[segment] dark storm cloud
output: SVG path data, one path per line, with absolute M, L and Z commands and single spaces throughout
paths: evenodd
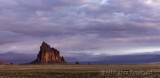
M 125 50 L 126 48 L 133 49 L 146 46 L 151 47 L 159 47 L 160 45 L 158 43 L 160 40 L 160 29 L 159 24 L 160 18 L 159 20 L 160 15 L 158 14 L 160 9 L 159 7 L 157 7 L 160 3 L 155 1 L 148 2 L 143 0 L 123 0 L 125 1 L 117 0 L 109 0 L 105 2 L 107 3 L 102 3 L 103 0 L 94 0 L 96 1 L 88 0 L 13 0 L 0 0 L 0 48 L 5 52 L 9 50 L 2 49 L 5 46 L 13 47 L 22 45 L 22 43 L 29 43 L 34 45 L 36 40 L 40 42 L 41 41 L 45 40 L 52 43 L 56 47 L 68 52 L 72 51 L 79 52 L 83 50 L 90 52 L 96 49 L 97 52 L 101 53 L 101 49 L 109 49 L 109 52 L 106 50 L 107 51 L 102 53 L 114 53 L 115 49 L 121 50 Z M 28 50 L 27 48 L 25 52 L 23 48 L 24 53 Z M 63 44 L 66 43 L 67 45 Z M 114 51 L 110 52 L 112 50 Z

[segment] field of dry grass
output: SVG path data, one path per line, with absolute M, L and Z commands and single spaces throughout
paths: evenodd
M 20 77 L 27 78 L 63 78 L 61 77 L 70 78 L 109 78 L 107 77 L 111 78 L 116 76 L 116 77 L 120 76 L 124 76 L 128 77 L 128 76 L 132 78 L 140 77 L 144 76 L 150 78 L 149 76 L 152 76 L 152 78 L 159 77 L 160 71 L 160 65 L 0 65 L 0 78 L 16 78 Z M 122 71 L 126 73 L 124 73 L 116 74 L 121 71 L 122 73 Z M 141 72 L 148 73 L 142 75 Z M 135 74 L 137 73 L 137 72 L 141 74 Z M 135 72 L 136 70 L 136 73 L 132 73 Z M 108 72 L 109 70 L 109 74 Z
M 44 73 L 47 69 L 47 71 L 58 72 L 85 72 L 83 71 L 88 72 L 94 72 L 108 70 L 155 70 L 153 69 L 157 70 L 160 69 L 160 65 L 154 65 L 150 64 L 152 65 L 0 65 L 0 71 L 39 71 L 39 69 L 42 73 L 44 70 Z

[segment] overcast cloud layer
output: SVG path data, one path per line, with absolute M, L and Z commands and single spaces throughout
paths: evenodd
M 39 47 L 43 40 L 45 41 L 55 48 L 57 48 L 65 55 L 73 53 L 85 53 L 95 55 L 107 54 L 110 55 L 117 55 L 139 53 L 160 51 L 160 0 L 0 0 L 0 53 L 7 52 L 11 52 L 30 53 L 30 54 L 34 53 L 38 53 Z

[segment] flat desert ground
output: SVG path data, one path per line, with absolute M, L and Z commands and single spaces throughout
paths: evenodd
M 122 78 L 120 77 L 135 78 L 141 77 L 150 78 L 159 78 L 160 70 L 160 65 L 158 64 L 155 65 L 151 64 L 143 65 L 138 65 L 134 64 L 136 65 L 0 65 L 0 78 L 35 78 L 70 78 L 110 78 L 114 77 L 113 78 L 117 77 Z

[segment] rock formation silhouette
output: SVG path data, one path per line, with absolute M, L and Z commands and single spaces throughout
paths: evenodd
M 30 63 L 33 64 L 49 64 L 62 63 L 66 63 L 64 57 L 62 56 L 60 56 L 60 52 L 56 49 L 55 48 L 51 48 L 50 45 L 49 45 L 45 42 L 43 42 L 40 48 L 39 54 L 37 55 L 37 59 L 34 61 Z

